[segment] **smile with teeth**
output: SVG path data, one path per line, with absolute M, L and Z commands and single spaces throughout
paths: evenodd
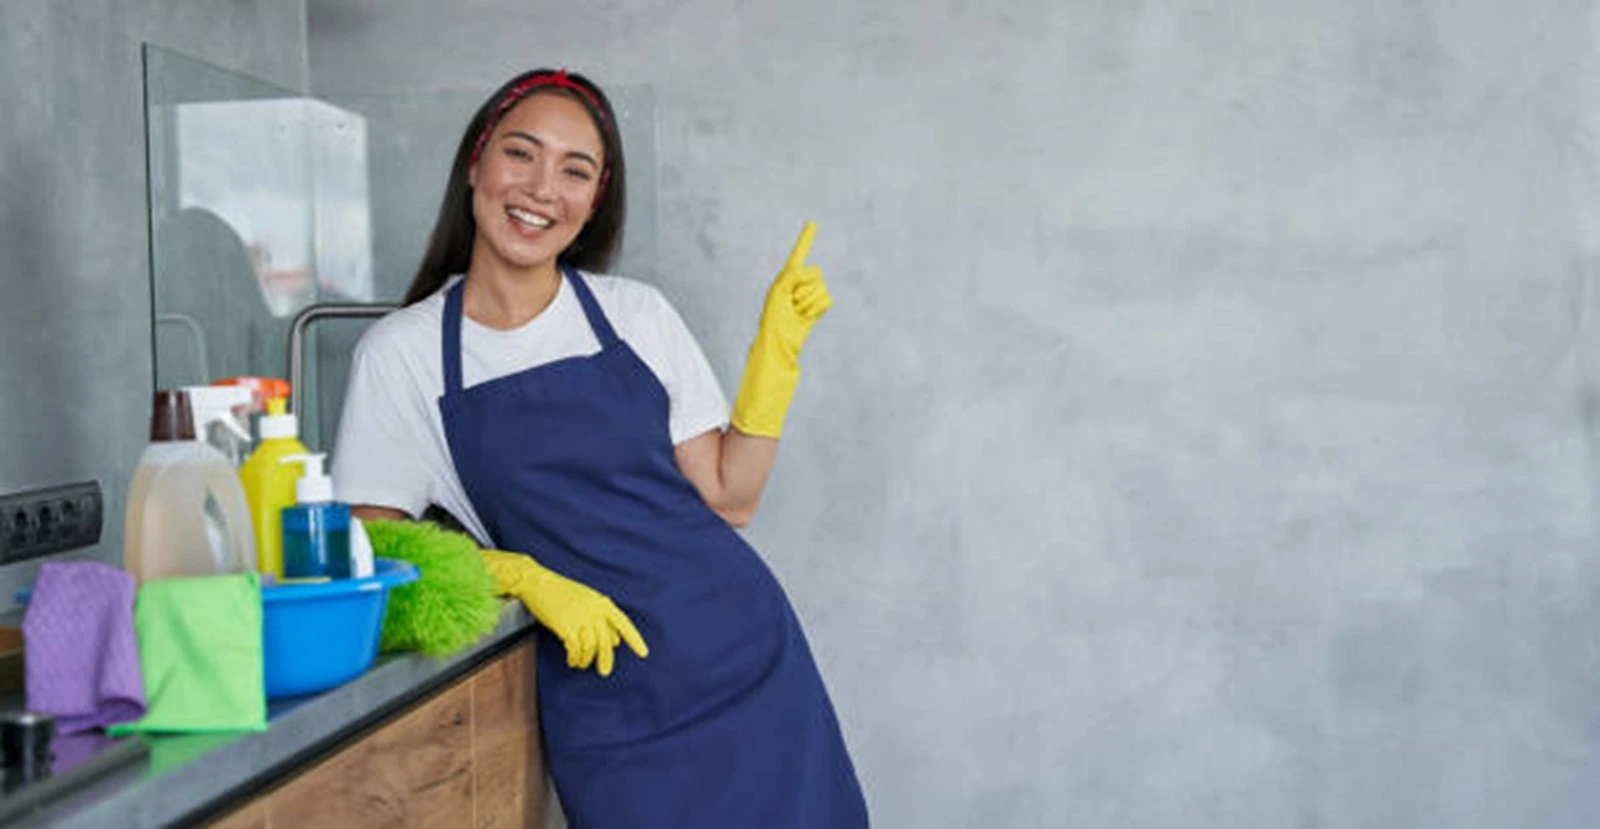
M 553 223 L 550 219 L 520 208 L 511 207 L 506 209 L 511 218 L 521 224 L 537 229 L 547 228 Z

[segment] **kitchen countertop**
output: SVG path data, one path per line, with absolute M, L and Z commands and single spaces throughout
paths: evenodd
M 44 802 L 5 821 L 6 827 L 108 827 L 136 829 L 216 817 L 286 775 L 292 774 L 518 642 L 532 629 L 533 621 L 519 603 L 505 603 L 496 629 L 476 644 L 448 658 L 434 659 L 415 654 L 383 655 L 372 669 L 355 680 L 319 695 L 274 703 L 269 706 L 270 728 L 265 732 L 137 737 L 143 744 L 127 746 L 128 759 L 90 775 L 84 783 L 51 794 Z

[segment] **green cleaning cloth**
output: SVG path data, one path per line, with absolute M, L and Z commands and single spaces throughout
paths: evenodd
M 381 637 L 381 649 L 386 652 L 415 651 L 437 658 L 466 648 L 496 628 L 502 603 L 495 595 L 495 583 L 480 554 L 478 546 L 469 536 L 440 528 L 430 522 L 371 520 L 362 522 L 376 556 L 406 561 L 416 566 L 421 574 L 418 580 L 390 591 Z
M 146 716 L 138 720 L 113 726 L 107 732 L 114 736 L 137 732 L 174 732 L 261 731 L 267 729 L 261 596 L 257 573 L 160 579 L 145 583 L 138 591 L 134 613 L 143 679 L 148 703 Z

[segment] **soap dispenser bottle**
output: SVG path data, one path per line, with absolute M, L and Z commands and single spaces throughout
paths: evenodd
M 351 514 L 349 505 L 334 501 L 331 479 L 323 473 L 325 453 L 288 455 L 280 459 L 280 463 L 303 463 L 305 472 L 296 483 L 297 504 L 282 510 L 283 576 L 288 579 L 350 578 L 351 574 L 350 536 Z
M 282 462 L 285 458 L 308 455 L 310 450 L 299 441 L 296 416 L 286 413 L 286 402 L 282 397 L 267 400 L 266 413 L 258 421 L 260 442 L 241 467 L 239 473 L 250 510 L 254 529 L 258 562 L 261 572 L 276 578 L 284 577 L 283 558 L 282 511 L 296 503 L 296 486 L 300 471 Z
M 193 412 L 187 393 L 172 388 L 154 393 L 149 445 L 141 456 L 130 485 L 125 517 L 124 567 L 140 582 L 175 576 L 194 576 L 253 571 L 256 567 L 254 540 L 242 488 L 235 470 L 220 451 L 197 439 Z

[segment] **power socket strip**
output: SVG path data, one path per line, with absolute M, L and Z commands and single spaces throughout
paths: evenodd
M 0 564 L 7 564 L 93 545 L 100 540 L 103 521 L 103 503 L 101 490 L 97 481 L 88 481 L 4 495 L 0 495 Z

